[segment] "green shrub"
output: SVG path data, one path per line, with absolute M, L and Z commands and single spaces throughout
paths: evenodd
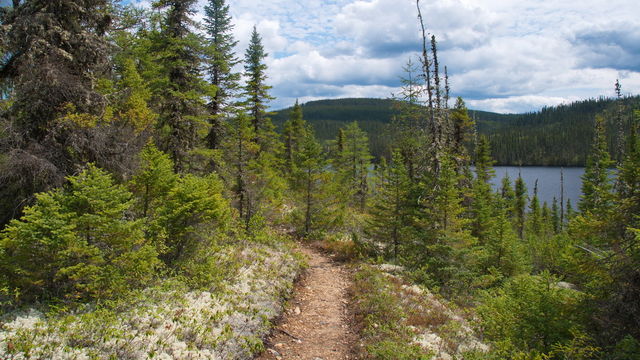
M 413 342 L 413 334 L 406 322 L 407 317 L 398 294 L 399 288 L 379 271 L 370 267 L 362 267 L 355 275 L 353 288 L 356 320 L 361 323 L 364 346 L 363 359 L 432 359 L 432 354 Z
M 173 266 L 184 260 L 194 256 L 197 252 L 214 245 L 216 239 L 225 236 L 231 225 L 231 210 L 229 202 L 222 196 L 223 184 L 216 175 L 212 174 L 206 177 L 200 177 L 192 175 L 186 175 L 179 179 L 174 188 L 169 191 L 165 200 L 158 205 L 155 226 L 161 228 L 156 232 L 164 234 L 164 251 L 161 255 L 161 259 L 169 266 Z
M 483 304 L 478 307 L 478 314 L 481 320 L 480 324 L 486 337 L 496 343 L 505 342 L 522 351 L 549 352 L 560 345 L 568 343 L 573 339 L 575 331 L 579 329 L 581 321 L 579 307 L 582 296 L 581 292 L 561 288 L 557 286 L 557 279 L 544 272 L 541 276 L 523 275 L 509 279 L 501 288 L 485 292 Z
M 26 208 L 22 219 L 12 221 L 2 233 L 0 240 L 0 270 L 6 277 L 8 287 L 18 289 L 23 298 L 80 300 L 84 299 L 109 298 L 124 293 L 132 287 L 142 286 L 151 280 L 159 264 L 156 251 L 144 239 L 141 222 L 126 218 L 133 204 L 130 193 L 121 185 L 116 185 L 108 174 L 90 164 L 87 169 L 77 176 L 68 178 L 69 182 L 64 188 L 37 195 L 35 205 Z

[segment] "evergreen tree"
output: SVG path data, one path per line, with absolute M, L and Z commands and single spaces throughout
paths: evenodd
M 571 201 L 571 199 L 567 199 L 566 214 L 566 219 L 569 220 L 573 217 L 574 213 L 574 210 Z
M 504 200 L 506 207 L 507 215 L 512 219 L 515 215 L 515 208 L 516 194 L 512 186 L 510 177 L 507 172 L 502 180 L 501 185 L 500 193 L 502 200 Z
M 399 258 L 402 246 L 401 241 L 406 238 L 407 227 L 409 223 L 411 206 L 410 205 L 411 183 L 406 170 L 402 157 L 399 150 L 395 150 L 392 155 L 391 163 L 387 166 L 382 166 L 378 169 L 380 174 L 378 177 L 380 183 L 378 191 L 373 200 L 373 204 L 370 210 L 371 218 L 367 225 L 367 231 L 368 235 L 384 244 L 386 255 L 392 257 L 396 262 Z
M 95 119 L 103 114 L 107 103 L 105 98 L 98 90 L 97 79 L 105 75 L 109 68 L 109 45 L 105 36 L 110 27 L 112 19 L 108 0 L 85 1 L 81 0 L 32 0 L 28 1 L 14 1 L 12 7 L 3 7 L 0 12 L 0 50 L 3 55 L 0 65 L 0 84 L 12 98 L 2 106 L 7 108 L 2 117 L 4 134 L 0 139 L 0 153 L 6 156 L 0 166 L 0 224 L 4 224 L 10 219 L 19 215 L 23 206 L 34 201 L 33 194 L 61 185 L 67 177 L 88 161 L 94 160 L 105 149 L 117 148 L 119 141 L 126 142 L 114 132 L 105 136 L 104 127 L 97 127 Z M 62 120 L 68 113 L 79 114 L 86 122 Z
M 207 138 L 207 144 L 209 149 L 216 149 L 220 147 L 224 131 L 223 120 L 230 115 L 234 97 L 239 87 L 240 74 L 232 71 L 239 62 L 235 54 L 234 49 L 238 42 L 233 37 L 232 32 L 234 27 L 229 14 L 229 7 L 224 0 L 209 0 L 205 8 L 205 15 L 204 19 L 206 35 L 205 67 L 210 83 L 217 88 L 215 94 L 211 97 L 208 105 L 210 129 Z
M 263 46 L 261 37 L 254 25 L 248 49 L 246 49 L 244 64 L 245 71 L 244 76 L 248 79 L 244 88 L 245 104 L 248 111 L 256 138 L 256 142 L 260 145 L 260 151 L 278 151 L 277 146 L 273 143 L 277 139 L 273 125 L 266 111 L 268 102 L 274 98 L 269 93 L 271 87 L 266 84 L 267 75 L 266 73 L 267 67 L 263 60 L 269 55 L 265 51 Z
M 348 125 L 341 134 L 342 138 L 338 137 L 338 147 L 342 146 L 343 150 L 337 152 L 333 161 L 333 165 L 337 172 L 338 176 L 348 192 L 352 194 L 348 200 L 351 200 L 353 205 L 358 205 L 361 210 L 365 208 L 368 191 L 368 176 L 370 165 L 371 157 L 368 146 L 368 139 L 366 133 L 361 130 L 356 122 L 353 122 Z
M 439 176 L 433 179 L 431 183 L 422 182 L 419 187 L 422 200 L 418 211 L 413 215 L 418 231 L 415 248 L 410 250 L 414 253 L 407 257 L 414 258 L 418 265 L 427 270 L 431 279 L 447 293 L 465 291 L 466 279 L 471 264 L 468 258 L 469 249 L 474 245 L 476 241 L 467 228 L 469 221 L 464 216 L 466 210 L 463 204 L 462 190 L 459 185 L 461 175 L 457 174 L 455 164 L 451 157 L 447 156 L 442 159 L 442 168 Z M 415 192 L 410 192 L 410 196 L 415 196 Z M 412 199 L 409 199 L 409 207 Z
M 557 200 L 554 196 L 551 209 L 551 221 L 554 234 L 558 234 L 561 230 L 562 229 L 560 217 L 560 213 Z
M 452 139 L 450 146 L 458 163 L 458 166 L 463 166 L 469 162 L 468 148 L 475 125 L 473 119 L 469 116 L 467 108 L 462 98 L 458 97 L 450 116 L 453 127 Z
M 156 251 L 143 237 L 141 223 L 130 219 L 127 215 L 133 205 L 132 196 L 122 185 L 117 185 L 107 173 L 90 164 L 87 169 L 76 176 L 68 178 L 69 182 L 65 187 L 50 192 L 38 194 L 36 203 L 25 210 L 25 215 L 19 220 L 14 220 L 0 235 L 0 268 L 11 286 L 19 290 L 23 299 L 49 300 L 54 299 L 71 301 L 107 299 L 122 295 L 132 288 L 144 286 L 152 279 L 159 264 Z
M 307 136 L 306 132 L 307 130 L 306 123 L 303 119 L 302 109 L 297 100 L 290 114 L 290 118 L 284 123 L 283 129 L 283 133 L 285 149 L 285 163 L 288 173 L 293 173 L 298 165 L 295 160 L 296 157 L 302 142 Z
M 231 119 L 225 144 L 225 153 L 227 157 L 227 164 L 229 168 L 230 177 L 234 179 L 232 190 L 234 194 L 236 207 L 239 211 L 239 216 L 244 222 L 247 229 L 250 223 L 252 213 L 254 212 L 252 208 L 253 202 L 251 198 L 252 192 L 250 189 L 252 183 L 255 182 L 255 173 L 250 165 L 255 158 L 259 147 L 255 140 L 254 129 L 248 116 L 243 112 L 238 111 Z
M 592 152 L 588 157 L 585 172 L 582 178 L 582 194 L 579 208 L 582 213 L 592 213 L 602 215 L 610 209 L 612 205 L 612 186 L 610 178 L 610 169 L 613 165 L 607 146 L 605 123 L 603 116 L 597 116 L 595 122 L 595 134 Z
M 304 201 L 304 220 L 303 235 L 306 236 L 314 229 L 314 225 L 317 213 L 322 210 L 319 203 L 322 198 L 321 190 L 324 170 L 325 172 L 325 161 L 323 157 L 321 146 L 316 140 L 312 130 L 308 127 L 305 131 L 300 143 L 298 144 L 299 148 L 295 155 L 298 166 L 294 170 L 299 181 L 297 181 L 302 187 L 302 193 Z
M 424 139 L 424 129 L 425 125 L 419 100 L 422 92 L 418 67 L 410 59 L 403 68 L 406 75 L 401 79 L 402 85 L 402 90 L 400 94 L 392 104 L 392 107 L 395 112 L 391 119 L 391 127 L 393 147 L 399 149 L 406 167 L 408 175 L 412 182 L 417 183 L 417 179 L 423 165 L 420 160 Z
M 177 180 L 174 187 L 169 191 L 164 202 L 157 209 L 157 220 L 155 225 L 159 227 L 163 236 L 163 248 L 160 257 L 169 268 L 183 270 L 190 259 L 195 258 L 199 252 L 207 250 L 216 237 L 220 238 L 229 230 L 231 213 L 228 202 L 223 196 L 223 184 L 214 172 L 206 177 L 200 177 L 190 174 L 184 175 Z
M 536 179 L 534 187 L 534 191 L 533 196 L 529 205 L 529 228 L 532 234 L 539 236 L 542 233 L 543 225 L 542 209 L 541 209 L 539 200 L 538 195 L 538 180 Z
M 169 192 L 176 185 L 177 177 L 173 171 L 174 164 L 167 155 L 158 150 L 154 143 L 149 143 L 143 150 L 140 155 L 140 168 L 130 183 L 130 187 L 139 200 L 137 206 L 140 216 L 147 221 L 147 225 L 154 217 L 155 209 L 165 200 Z
M 525 210 L 528 196 L 527 195 L 527 190 L 526 185 L 520 173 L 515 184 L 515 206 L 514 204 L 516 223 L 516 228 L 520 239 L 524 239 L 524 231 L 526 214 Z
M 633 238 L 633 234 L 626 229 L 631 228 L 640 228 L 640 126 L 640 110 L 636 110 L 631 130 L 626 141 L 626 149 L 623 161 L 618 170 L 619 191 L 617 195 L 617 202 L 619 205 L 619 227 L 625 238 L 628 240 Z
M 160 125 L 161 148 L 169 154 L 175 165 L 176 172 L 181 172 L 187 169 L 188 158 L 199 143 L 201 131 L 206 128 L 206 120 L 205 97 L 215 96 L 215 89 L 207 84 L 204 80 L 201 73 L 201 60 L 203 49 L 202 39 L 191 30 L 191 26 L 195 24 L 191 17 L 195 12 L 194 7 L 197 0 L 158 0 L 153 4 L 154 8 L 166 9 L 161 33 L 153 49 L 158 53 L 158 61 L 161 67 L 162 75 L 160 94 Z
M 522 273 L 526 268 L 525 256 L 523 256 L 523 248 L 519 241 L 512 224 L 511 219 L 508 214 L 511 207 L 511 203 L 501 197 L 496 199 L 496 203 L 494 213 L 493 225 L 490 229 L 490 235 L 485 239 L 484 243 L 481 247 L 483 256 L 481 259 L 482 271 L 483 275 L 489 275 L 489 280 L 493 276 L 500 275 L 492 280 L 496 281 Z
M 138 133 L 151 130 L 156 124 L 158 116 L 151 108 L 149 104 L 152 94 L 146 83 L 138 71 L 134 59 L 130 58 L 125 58 L 122 62 L 121 77 L 116 86 L 118 92 L 126 94 L 122 98 L 116 107 L 117 117 L 120 121 L 131 126 Z
M 488 139 L 484 136 L 480 136 L 476 156 L 475 168 L 476 176 L 474 181 L 472 190 L 473 194 L 471 207 L 473 215 L 472 234 L 478 238 L 481 244 L 489 238 L 494 218 L 494 199 L 490 181 L 494 175 L 493 162 L 491 155 L 490 145 Z

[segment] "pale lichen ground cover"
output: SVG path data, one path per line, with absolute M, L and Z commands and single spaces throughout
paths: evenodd
M 490 347 L 481 341 L 478 335 L 467 320 L 453 304 L 434 294 L 424 287 L 409 283 L 403 279 L 402 274 L 405 270 L 400 266 L 388 264 L 381 264 L 374 267 L 381 271 L 395 283 L 397 287 L 395 293 L 402 307 L 406 312 L 407 317 L 406 321 L 413 335 L 413 342 L 433 354 L 433 360 L 447 360 L 463 358 L 465 353 L 472 352 L 486 353 Z
M 229 249 L 241 263 L 235 275 L 217 286 L 215 291 L 190 291 L 177 280 L 168 280 L 157 286 L 146 289 L 129 300 L 129 304 L 120 304 L 116 308 L 78 311 L 73 314 L 47 316 L 35 309 L 5 315 L 0 324 L 0 359 L 249 359 L 257 351 L 262 350 L 262 340 L 270 330 L 270 322 L 282 312 L 283 300 L 292 290 L 294 281 L 302 266 L 302 260 L 294 255 L 289 245 L 252 245 Z

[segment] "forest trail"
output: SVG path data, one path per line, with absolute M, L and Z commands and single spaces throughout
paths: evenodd
M 333 360 L 354 359 L 353 350 L 357 337 L 353 328 L 350 314 L 348 310 L 348 296 L 347 291 L 351 283 L 350 275 L 345 266 L 336 262 L 329 256 L 307 246 L 302 246 L 300 251 L 308 257 L 309 267 L 305 275 L 296 287 L 294 296 L 290 301 L 280 321 L 274 329 L 271 336 L 266 343 L 266 350 L 256 359 L 261 360 L 288 359 L 313 360 Z

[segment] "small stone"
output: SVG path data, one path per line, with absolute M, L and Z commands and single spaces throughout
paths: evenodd
M 294 310 L 295 315 L 299 315 L 301 312 L 300 308 L 297 306 L 296 307 Z
M 277 357 L 280 357 L 280 353 L 273 349 L 268 349 L 268 351 L 272 354 Z
M 278 343 L 273 346 L 278 347 L 282 347 L 285 345 L 281 343 Z

